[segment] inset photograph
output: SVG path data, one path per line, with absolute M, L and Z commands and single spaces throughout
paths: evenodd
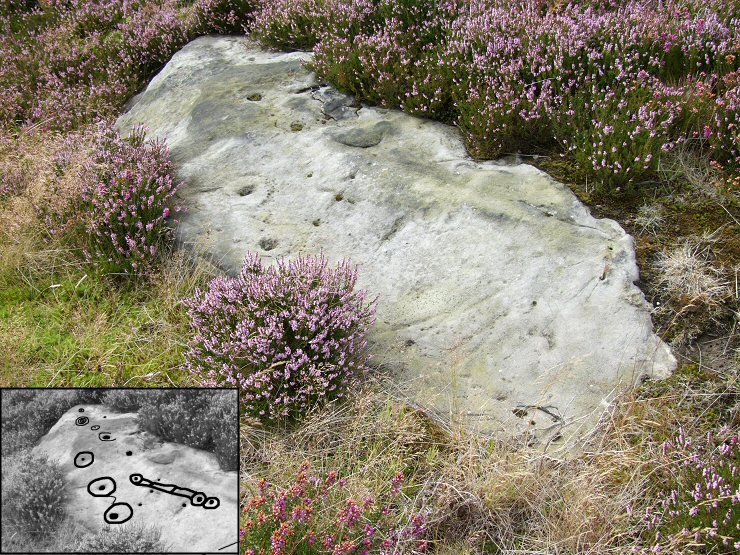
M 1 529 L 2 553 L 234 553 L 238 551 L 238 470 L 239 452 L 238 391 L 232 389 L 2 389 Z

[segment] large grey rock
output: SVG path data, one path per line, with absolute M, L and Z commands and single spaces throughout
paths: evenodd
M 372 338 L 377 360 L 385 364 L 421 404 L 447 414 L 464 416 L 467 424 L 487 432 L 535 430 L 540 440 L 586 432 L 616 393 L 643 376 L 664 377 L 676 366 L 669 349 L 653 333 L 647 303 L 634 283 L 638 277 L 632 239 L 614 221 L 594 219 L 568 188 L 527 164 L 476 163 L 466 155 L 455 128 L 384 109 L 354 106 L 352 100 L 320 84 L 303 65 L 310 54 L 262 52 L 243 39 L 204 37 L 179 51 L 117 123 L 122 132 L 141 122 L 168 141 L 183 181 L 182 200 L 188 211 L 180 226 L 182 241 L 205 243 L 218 261 L 235 273 L 247 251 L 257 251 L 269 259 L 323 251 L 332 260 L 349 257 L 361 267 L 361 285 L 379 297 L 378 326 Z
M 221 470 L 215 455 L 183 445 L 163 441 L 139 428 L 136 413 L 117 413 L 102 405 L 79 405 L 67 411 L 33 449 L 33 453 L 46 455 L 61 464 L 68 485 L 67 514 L 91 533 L 98 533 L 106 524 L 106 514 L 109 526 L 144 525 L 160 528 L 162 542 L 167 545 L 168 552 L 235 553 L 238 536 L 238 472 Z M 217 508 L 207 509 L 183 496 L 135 485 L 130 479 L 135 473 L 150 481 L 185 488 L 219 500 Z M 115 491 L 102 490 L 97 497 L 91 494 L 89 488 L 97 493 L 99 487 L 108 488 L 115 482 Z M 129 508 L 119 505 L 111 506 L 115 503 L 127 504 Z

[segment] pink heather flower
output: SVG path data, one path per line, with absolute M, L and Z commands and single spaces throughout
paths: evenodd
M 299 414 L 324 399 L 341 397 L 348 386 L 366 373 L 369 361 L 366 334 L 374 319 L 374 304 L 365 302 L 365 291 L 354 291 L 358 272 L 345 261 L 332 268 L 324 257 L 302 257 L 290 262 L 283 260 L 272 266 L 264 267 L 258 256 L 249 254 L 237 278 L 213 278 L 207 291 L 197 290 L 192 298 L 185 301 L 191 321 L 192 337 L 186 359 L 189 370 L 204 383 L 233 383 L 240 387 L 246 412 L 253 416 L 271 420 Z
M 362 513 L 355 501 L 356 500 L 350 498 L 346 502 L 346 506 L 337 515 L 336 519 L 338 525 L 345 525 L 350 527 L 354 525 L 360 517 Z
M 392 495 L 397 495 L 400 491 L 402 485 L 405 479 L 404 473 L 400 472 L 392 479 L 391 491 Z

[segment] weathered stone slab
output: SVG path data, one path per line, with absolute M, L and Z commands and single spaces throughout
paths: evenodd
M 97 533 L 105 526 L 124 526 L 130 523 L 158 527 L 161 531 L 161 540 L 171 553 L 214 552 L 235 553 L 238 539 L 238 472 L 221 470 L 214 454 L 175 443 L 165 442 L 139 428 L 136 413 L 117 413 L 102 405 L 79 405 L 67 411 L 34 448 L 34 453 L 46 455 L 60 464 L 65 472 L 68 486 L 68 515 L 92 533 Z M 204 504 L 183 496 L 188 491 L 178 490 L 182 496 L 132 483 L 131 476 L 136 474 L 150 481 L 204 493 L 207 498 L 219 499 L 216 508 L 204 508 Z M 110 492 L 113 483 L 116 489 Z
M 247 250 L 275 258 L 322 251 L 332 260 L 349 257 L 361 267 L 361 285 L 379 297 L 378 324 L 373 340 L 377 360 L 385 364 L 420 403 L 444 413 L 465 415 L 467 423 L 484 431 L 515 433 L 534 428 L 540 440 L 586 432 L 617 392 L 643 376 L 664 377 L 676 366 L 669 349 L 653 334 L 648 306 L 634 282 L 638 279 L 632 240 L 615 221 L 594 219 L 568 188 L 529 165 L 472 161 L 466 154 L 454 127 L 383 109 L 354 106 L 352 100 L 320 84 L 302 64 L 310 54 L 264 52 L 240 38 L 206 37 L 194 41 L 178 52 L 117 124 L 123 132 L 138 122 L 168 140 L 183 180 L 182 201 L 188 210 L 180 227 L 183 242 L 205 242 L 215 258 L 231 271 L 237 271 Z

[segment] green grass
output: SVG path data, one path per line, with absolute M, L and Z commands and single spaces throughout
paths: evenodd
M 180 300 L 191 292 L 203 274 L 188 274 L 183 257 L 175 257 L 161 274 L 147 282 L 120 285 L 106 278 L 86 273 L 83 265 L 75 264 L 66 271 L 32 271 L 1 265 L 0 277 L 0 344 L 7 346 L 0 353 L 0 381 L 1 385 L 54 387 L 147 386 L 188 385 L 190 377 L 180 369 L 188 331 L 187 316 Z

